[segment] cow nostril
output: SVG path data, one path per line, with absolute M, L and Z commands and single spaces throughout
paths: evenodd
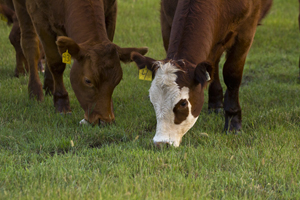
M 165 148 L 167 148 L 171 145 L 167 142 L 154 142 L 155 146 L 160 149 Z
M 115 120 L 114 120 L 107 122 L 100 119 L 99 120 L 98 125 L 102 127 L 104 127 L 108 125 L 115 124 Z

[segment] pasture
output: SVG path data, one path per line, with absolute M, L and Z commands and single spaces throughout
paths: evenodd
M 168 147 L 158 150 L 152 143 L 156 125 L 155 113 L 148 97 L 148 92 L 151 82 L 138 80 L 138 70 L 134 63 L 122 64 L 123 78 L 115 90 L 113 96 L 116 124 L 104 127 L 78 126 L 84 114 L 72 90 L 69 79 L 70 64 L 64 72 L 65 87 L 69 93 L 72 115 L 62 115 L 55 113 L 52 97 L 46 97 L 43 103 L 29 100 L 27 91 L 28 75 L 17 78 L 13 77 L 15 65 L 15 52 L 8 39 L 10 29 L 5 22 L 0 21 L 0 199 L 300 199 L 300 84 L 298 80 L 299 69 L 298 64 L 300 49 L 300 35 L 298 27 L 298 2 L 294 0 L 274 0 L 272 9 L 257 30 L 253 45 L 248 55 L 244 70 L 244 74 L 239 96 L 243 115 L 243 130 L 240 135 L 223 134 L 224 119 L 223 115 L 209 114 L 207 107 L 207 90 L 205 94 L 206 103 L 194 127 L 185 135 L 179 148 Z M 114 42 L 122 47 L 131 46 L 149 46 L 148 56 L 157 59 L 165 58 L 159 23 L 159 0 L 118 0 L 118 19 Z M 208 137 L 201 136 L 201 133 L 207 133 Z M 40 74 L 42 82 L 44 76 Z

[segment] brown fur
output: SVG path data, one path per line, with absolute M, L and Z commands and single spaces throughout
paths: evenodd
M 218 67 L 221 55 L 226 51 L 227 57 L 223 70 L 224 81 L 227 87 L 224 100 L 225 120 L 225 130 L 241 130 L 241 108 L 239 103 L 238 94 L 242 78 L 243 69 L 247 54 L 251 46 L 257 26 L 260 22 L 262 18 L 266 15 L 272 4 L 272 0 L 255 0 L 251 1 L 245 0 L 229 0 L 225 1 L 219 0 L 161 0 L 161 27 L 163 40 L 167 55 L 167 60 L 173 60 L 177 61 L 183 59 L 189 63 L 187 68 L 190 68 L 186 76 L 192 77 L 197 70 L 194 70 L 197 64 L 206 61 L 212 64 L 213 80 L 209 88 L 209 109 L 216 110 L 223 108 L 223 94 L 219 76 L 219 71 Z M 190 98 L 194 98 L 202 94 L 199 90 L 194 90 L 194 94 L 190 94 Z M 179 76 L 177 82 L 181 84 L 183 78 Z M 195 106 L 202 108 L 202 102 Z M 133 59 L 139 56 L 133 53 Z M 199 71 L 206 70 L 202 66 Z M 191 79 L 194 85 L 198 83 Z M 195 113 L 200 113 L 198 108 Z M 193 89 L 193 86 L 188 87 Z
M 13 10 L 8 7 L 8 6 L 0 4 L 0 12 L 3 16 L 7 18 L 7 24 L 9 25 L 13 23 L 13 18 L 14 14 L 15 14 Z
M 63 74 L 66 65 L 62 61 L 61 53 L 68 50 L 74 60 L 71 70 L 70 80 L 76 96 L 78 100 L 85 112 L 85 119 L 93 124 L 97 124 L 101 122 L 110 122 L 114 121 L 114 116 L 111 96 L 114 89 L 120 81 L 122 77 L 122 72 L 120 61 L 129 62 L 128 57 L 133 50 L 145 54 L 148 48 L 121 48 L 111 42 L 113 38 L 116 22 L 117 1 L 111 0 L 53 0 L 49 1 L 37 0 L 13 0 L 14 7 L 20 24 L 22 40 L 22 48 L 29 65 L 30 74 L 28 88 L 30 97 L 42 101 L 44 97 L 42 90 L 42 85 L 39 79 L 37 71 L 37 67 L 39 55 L 38 35 L 44 48 L 47 64 L 52 77 L 46 76 L 45 83 L 51 84 L 53 81 L 53 85 L 43 86 L 47 88 L 53 88 L 53 95 L 54 105 L 58 112 L 70 112 L 70 107 L 68 94 L 64 86 L 63 79 Z

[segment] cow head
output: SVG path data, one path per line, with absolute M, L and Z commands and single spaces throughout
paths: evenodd
M 118 85 L 122 78 L 122 69 L 119 61 L 126 62 L 131 61 L 130 54 L 134 51 L 144 54 L 149 50 L 146 48 L 121 48 L 110 42 L 106 42 L 90 45 L 92 44 L 77 44 L 70 38 L 62 36 L 57 39 L 58 50 L 61 54 L 68 50 L 74 60 L 70 74 L 70 79 L 72 87 L 79 102 L 85 113 L 84 119 L 80 122 L 88 122 L 92 124 L 99 124 L 110 123 L 114 121 L 114 117 L 112 97 L 114 88 Z
M 166 143 L 178 147 L 180 144 L 183 136 L 195 123 L 202 109 L 204 101 L 204 90 L 210 78 L 212 71 L 212 66 L 207 62 L 203 62 L 197 65 L 197 66 L 187 61 L 181 60 L 176 61 L 174 60 L 156 61 L 150 58 L 141 55 L 137 53 L 132 53 L 132 58 L 140 69 L 147 67 L 149 70 L 153 71 L 154 77 L 151 86 L 149 90 L 150 100 L 153 105 L 156 115 L 157 122 L 156 133 L 153 139 L 154 143 L 158 146 L 161 144 Z

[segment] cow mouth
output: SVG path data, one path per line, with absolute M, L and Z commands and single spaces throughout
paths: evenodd
M 92 123 L 85 119 L 83 119 L 78 123 L 81 125 L 89 124 L 93 126 L 98 125 L 99 127 L 103 127 L 113 124 L 115 124 L 115 121 L 107 122 L 100 119 L 99 119 Z
M 154 142 L 155 147 L 161 150 L 161 149 L 168 148 L 172 146 L 173 145 L 167 142 L 156 142 L 155 144 Z
M 98 125 L 98 126 L 103 127 L 113 124 L 115 124 L 115 121 L 114 120 L 109 122 L 104 121 L 100 119 L 99 118 Z

